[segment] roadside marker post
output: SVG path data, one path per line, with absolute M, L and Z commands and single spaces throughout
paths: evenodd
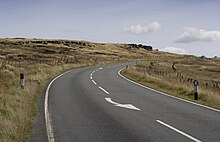
M 22 72 L 20 75 L 20 84 L 22 89 L 24 89 L 25 83 L 24 78 L 24 74 Z
M 194 100 L 198 100 L 198 88 L 199 82 L 196 80 L 193 81 L 194 85 Z

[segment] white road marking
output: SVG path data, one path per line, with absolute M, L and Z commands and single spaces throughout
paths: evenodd
M 54 135 L 52 125 L 52 121 L 49 113 L 48 106 L 48 97 L 49 89 L 53 81 L 48 85 L 45 96 L 45 103 L 44 101 L 45 109 L 45 115 L 46 127 L 48 139 L 49 142 L 54 142 Z
M 97 84 L 93 79 L 92 81 L 96 86 Z
M 105 100 L 112 104 L 117 105 L 119 104 L 117 103 L 112 101 L 111 98 L 105 98 Z
M 114 106 L 120 107 L 124 108 L 131 109 L 135 110 L 140 111 L 140 109 L 136 107 L 131 104 L 120 104 L 112 101 L 111 98 L 105 98 L 106 101 L 112 104 L 114 104 Z
M 217 109 L 210 107 L 200 104 L 193 102 L 180 98 L 174 96 L 161 92 L 157 90 L 155 90 L 151 88 L 150 88 L 138 83 L 131 80 L 122 75 L 121 74 L 120 72 L 125 68 L 122 68 L 122 69 L 118 71 L 119 76 L 120 76 L 126 80 L 135 84 L 144 88 L 158 93 L 169 97 L 174 98 L 178 100 L 180 100 L 188 103 L 202 107 L 208 109 L 218 112 L 220 112 L 220 110 L 218 109 Z
M 101 66 L 100 69 L 99 67 L 96 71 L 95 69 L 96 72 L 103 69 Z
M 104 89 L 100 86 L 99 85 L 99 89 L 100 89 L 106 93 L 107 94 L 109 94 L 109 92 Z
M 51 81 L 48 86 L 46 90 L 45 97 L 44 105 L 45 109 L 45 117 L 46 127 L 48 139 L 49 142 L 53 142 L 55 141 L 52 125 L 52 121 L 49 111 L 48 101 L 49 91 L 52 84 L 55 80 L 68 73 L 74 70 L 69 70 L 71 71 L 68 71 L 58 76 Z
M 201 141 L 183 132 L 165 123 L 159 120 L 156 120 L 157 122 L 167 127 L 180 134 L 186 137 L 187 137 L 192 140 L 196 142 L 201 142 Z
M 93 79 L 91 75 L 90 77 L 91 81 Z

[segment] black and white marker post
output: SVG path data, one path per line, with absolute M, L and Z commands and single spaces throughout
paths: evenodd
M 22 74 L 24 73 L 20 74 L 20 84 L 22 89 L 24 89 L 25 82 L 24 81 L 24 74 Z
M 196 80 L 193 81 L 194 85 L 194 100 L 198 100 L 198 86 L 199 82 Z

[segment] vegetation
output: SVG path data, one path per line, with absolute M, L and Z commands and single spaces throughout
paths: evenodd
M 28 137 L 32 129 L 33 120 L 37 114 L 38 102 L 39 96 L 44 88 L 50 80 L 59 74 L 67 70 L 85 66 L 90 66 L 111 63 L 122 62 L 143 57 L 145 52 L 151 52 L 144 49 L 132 48 L 131 46 L 123 44 L 110 44 L 94 43 L 83 41 L 55 40 L 27 39 L 15 38 L 17 39 L 0 39 L 0 142 L 17 141 L 28 141 Z M 25 74 L 25 85 L 24 89 L 21 89 L 19 79 L 20 72 Z
M 126 70 L 123 71 L 123 74 L 129 78 L 142 84 L 169 94 L 171 95 L 180 97 L 189 100 L 194 101 L 194 88 L 193 81 L 198 79 L 199 83 L 198 89 L 199 95 L 199 100 L 194 102 L 196 102 L 220 109 L 220 58 L 214 58 L 211 59 L 207 58 L 202 58 L 186 55 L 181 55 L 158 53 L 156 54 L 150 53 L 145 61 L 139 64 L 130 67 Z
M 199 102 L 220 108 L 220 95 L 219 91 L 220 77 L 220 62 L 219 58 L 210 59 L 206 58 L 198 58 L 191 56 L 185 56 L 166 53 L 152 50 L 151 46 L 128 44 L 111 44 L 95 43 L 82 41 L 58 40 L 26 39 L 17 38 L 15 39 L 0 39 L 0 142 L 17 141 L 27 141 L 32 128 L 33 119 L 37 116 L 38 101 L 40 94 L 50 80 L 59 74 L 67 70 L 73 69 L 85 66 L 89 66 L 130 61 L 143 61 L 142 63 L 128 68 L 122 72 L 130 78 L 146 85 L 174 95 L 189 99 L 192 99 L 193 91 L 192 81 L 196 78 L 199 82 Z M 25 74 L 25 85 L 24 89 L 21 89 L 19 79 L 20 72 Z

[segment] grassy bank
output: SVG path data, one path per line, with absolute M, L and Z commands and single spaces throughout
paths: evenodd
M 42 91 L 50 80 L 59 74 L 71 69 L 88 66 L 98 65 L 103 64 L 123 62 L 140 58 L 143 58 L 145 54 L 151 51 L 145 49 L 124 44 L 111 44 L 95 43 L 83 41 L 61 40 L 27 39 L 16 38 L 14 39 L 0 39 L 0 142 L 8 142 L 13 141 L 23 142 L 27 141 L 32 129 L 32 123 L 37 114 L 39 97 Z M 25 88 L 21 90 L 20 83 L 20 73 L 24 73 L 25 77 Z
M 164 62 L 161 60 L 153 63 L 151 61 L 145 62 L 141 64 L 132 66 L 127 69 L 122 71 L 122 74 L 128 78 L 146 86 L 150 87 L 165 93 L 185 99 L 220 109 L 220 90 L 217 82 L 219 79 L 219 69 L 218 67 L 219 61 L 215 61 L 211 72 L 203 70 L 203 73 L 197 73 L 198 68 L 187 68 L 185 66 L 191 62 L 186 62 L 181 65 L 181 61 L 179 59 L 179 63 L 178 67 L 175 67 L 175 71 L 172 67 L 173 64 L 168 62 Z M 194 99 L 194 87 L 193 82 L 196 78 L 199 82 L 198 90 L 199 94 L 199 98 L 196 102 Z M 201 64 L 203 64 L 203 68 L 206 69 L 205 65 L 206 63 L 210 68 L 211 63 L 207 64 L 209 61 L 201 61 Z M 185 69 L 181 70 L 181 66 L 184 66 Z M 204 76 L 205 74 L 209 74 L 209 76 Z M 196 61 L 201 60 L 199 59 L 195 59 Z M 217 71 L 214 74 L 213 71 Z
M 87 64 L 64 64 L 66 65 L 59 66 L 37 65 L 31 65 L 26 68 L 25 75 L 25 88 L 21 89 L 19 82 L 19 69 L 15 68 L 11 66 L 6 67 L 14 71 L 9 72 L 6 70 L 1 70 L 0 73 L 1 77 L 7 78 L 7 81 L 0 82 L 3 86 L 1 84 L 0 103 L 0 141 L 4 142 L 11 141 L 27 141 L 30 133 L 32 129 L 32 121 L 37 113 L 38 100 L 39 96 L 49 80 L 61 73 L 67 70 L 84 66 L 87 66 Z
M 71 69 L 87 66 L 130 61 L 143 61 L 143 63 L 135 66 L 129 67 L 128 70 L 123 71 L 123 74 L 129 78 L 151 87 L 176 96 L 182 97 L 186 99 L 192 100 L 193 89 L 192 82 L 195 79 L 199 80 L 199 102 L 201 103 L 220 108 L 219 86 L 220 84 L 220 59 L 204 59 L 191 56 L 185 56 L 166 53 L 146 49 L 146 46 L 130 44 L 113 44 L 95 43 L 83 41 L 63 40 L 24 39 L 17 38 L 15 39 L 0 39 L 0 141 L 3 142 L 17 141 L 22 142 L 27 141 L 32 128 L 33 120 L 37 114 L 38 100 L 43 89 L 51 79 L 61 73 Z M 25 77 L 25 86 L 24 90 L 20 88 L 19 77 L 20 73 L 24 73 Z

